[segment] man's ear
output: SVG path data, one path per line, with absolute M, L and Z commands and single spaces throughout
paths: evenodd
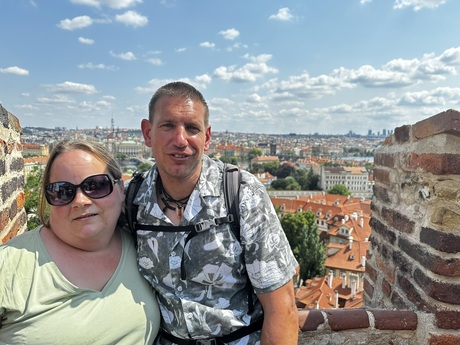
M 206 135 L 204 147 L 204 151 L 207 152 L 209 149 L 209 147 L 211 139 L 211 127 L 210 124 L 207 128 L 206 133 Z
M 152 125 L 148 119 L 143 119 L 141 122 L 141 130 L 144 138 L 145 144 L 147 147 L 151 147 L 151 140 L 150 135 Z

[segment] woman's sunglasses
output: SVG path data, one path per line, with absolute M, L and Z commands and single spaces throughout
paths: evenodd
M 108 174 L 99 174 L 90 176 L 83 180 L 79 185 L 75 185 L 69 182 L 62 181 L 45 184 L 45 196 L 48 203 L 53 206 L 63 206 L 72 202 L 76 196 L 77 188 L 80 188 L 85 195 L 90 198 L 95 199 L 103 198 L 111 194 L 113 190 L 113 185 L 119 182 L 121 180 L 112 180 Z

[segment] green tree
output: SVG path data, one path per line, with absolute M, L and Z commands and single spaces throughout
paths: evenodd
M 289 176 L 295 176 L 296 169 L 295 168 L 295 167 L 290 164 L 285 163 L 280 166 L 276 174 L 277 177 L 280 178 L 285 178 Z
M 36 214 L 38 208 L 41 183 L 43 173 L 43 169 L 37 166 L 35 166 L 27 176 L 26 181 L 24 188 L 25 198 L 25 202 L 24 207 L 28 217 L 27 226 L 28 230 L 33 229 L 40 224 L 40 222 Z
M 333 194 L 347 196 L 351 196 L 352 193 L 351 193 L 345 185 L 341 184 L 336 184 L 338 185 L 334 185 L 331 189 L 327 190 L 328 195 L 329 194 Z
M 254 158 L 259 157 L 263 155 L 263 151 L 259 148 L 252 148 L 248 153 L 248 160 L 250 161 Z
M 153 165 L 151 163 L 147 162 L 143 162 L 138 165 L 137 166 L 137 170 L 140 172 L 144 172 L 150 170 L 150 169 Z
M 236 165 L 238 165 L 238 162 L 237 157 L 233 156 L 221 156 L 220 159 L 222 162 L 231 164 Z
M 306 212 L 300 212 L 293 214 L 286 214 L 281 219 L 281 223 L 294 254 L 300 266 L 300 277 L 304 280 L 312 278 L 316 276 L 322 276 L 325 272 L 324 264 L 326 257 L 326 247 L 320 242 L 316 220 L 316 216 L 310 211 Z

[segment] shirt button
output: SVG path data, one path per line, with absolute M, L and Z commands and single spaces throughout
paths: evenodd
M 170 255 L 171 257 L 176 256 L 176 253 L 174 251 L 170 253 Z
M 180 285 L 177 289 L 179 292 L 182 291 L 182 287 Z

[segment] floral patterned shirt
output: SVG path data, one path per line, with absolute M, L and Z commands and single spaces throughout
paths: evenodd
M 274 291 L 289 282 L 295 273 L 297 264 L 269 197 L 263 185 L 250 173 L 242 170 L 242 183 L 240 189 L 240 241 L 236 238 L 228 223 L 218 225 L 200 233 L 185 243 L 188 232 L 151 231 L 137 230 L 139 270 L 157 291 L 163 320 L 162 328 L 176 337 L 199 339 L 222 336 L 247 325 L 262 315 L 262 307 L 255 296 L 255 310 L 249 314 L 246 283 L 249 276 L 255 294 Z M 213 160 L 204 155 L 201 176 L 191 195 L 179 225 L 195 224 L 203 220 L 224 217 L 228 214 L 225 203 L 222 179 L 224 166 L 222 162 Z M 154 166 L 148 173 L 140 188 L 134 203 L 139 204 L 138 222 L 142 224 L 174 226 L 158 206 L 155 190 L 157 171 Z M 231 345 L 259 344 L 260 331 L 230 343 Z M 183 259 L 186 277 L 181 277 L 181 265 Z M 158 344 L 172 344 L 164 339 L 160 339 Z

